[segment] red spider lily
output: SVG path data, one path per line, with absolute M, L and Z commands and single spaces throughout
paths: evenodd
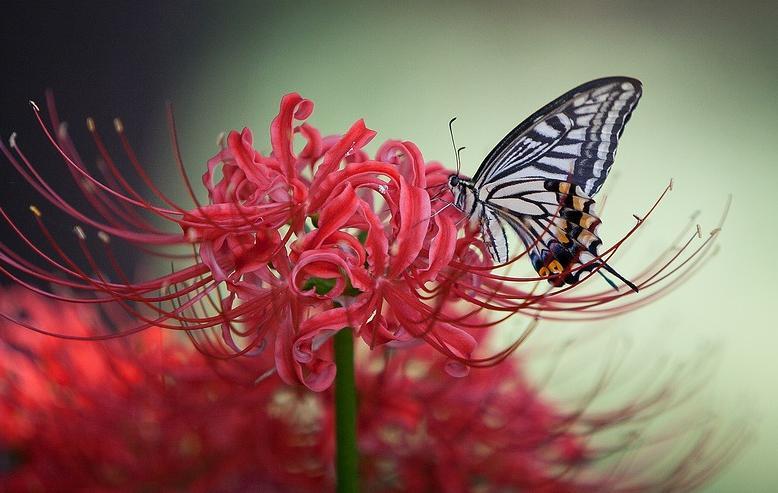
M 249 390 L 214 372 L 214 360 L 205 358 L 183 342 L 154 328 L 132 337 L 97 342 L 65 341 L 23 330 L 7 322 L 0 324 L 0 455 L 7 466 L 0 470 L 0 491 L 245 491 L 248 486 L 264 491 L 312 490 L 323 474 L 320 470 L 313 476 L 292 470 L 292 465 L 303 467 L 308 459 L 321 462 L 329 453 L 329 446 L 323 441 L 311 447 L 295 444 L 307 431 L 300 427 L 289 433 L 270 415 L 275 392 L 282 385 L 276 380 L 268 380 Z M 1 307 L 35 324 L 54 323 L 66 316 L 73 333 L 87 335 L 102 323 L 92 307 L 47 303 L 39 297 L 18 290 L 2 293 Z
M 333 491 L 334 433 L 330 392 L 317 393 L 270 378 L 249 387 L 213 372 L 215 360 L 204 357 L 166 331 L 151 330 L 128 338 L 98 342 L 63 341 L 26 331 L 8 322 L 0 323 L 0 460 L 0 489 L 11 491 L 317 491 Z M 564 406 L 550 402 L 527 378 L 515 357 L 498 366 L 455 379 L 444 370 L 448 360 L 428 345 L 418 344 L 401 352 L 383 347 L 360 354 L 357 379 L 362 410 L 359 420 L 362 475 L 366 491 L 483 491 L 593 492 L 689 491 L 713 477 L 736 450 L 738 442 L 712 432 L 712 426 L 698 423 L 688 448 L 666 463 L 657 460 L 679 444 L 641 433 L 650 419 L 683 401 L 667 382 L 628 405 L 595 412 L 588 409 L 604 390 L 608 375 L 582 401 Z M 2 293 L 1 308 L 38 326 L 67 317 L 75 334 L 94 333 L 102 322 L 92 308 L 52 303 L 18 289 Z
M 417 146 L 408 141 L 386 141 L 371 160 L 363 148 L 376 135 L 359 120 L 341 136 L 324 137 L 304 120 L 310 116 L 314 105 L 295 93 L 282 98 L 279 113 L 270 126 L 271 153 L 266 156 L 255 149 L 251 130 L 233 131 L 220 141 L 221 150 L 209 161 L 202 181 L 208 192 L 208 203 L 199 203 L 184 170 L 171 111 L 169 120 L 176 162 L 195 206 L 184 208 L 163 194 L 146 175 L 119 120 L 114 125 L 127 159 L 159 204 L 152 203 L 122 175 L 92 120 L 87 121 L 102 163 L 99 176 L 91 173 L 80 158 L 49 98 L 50 128 L 32 104 L 42 128 L 94 210 L 90 216 L 70 204 L 40 175 L 13 136 L 9 147 L 0 146 L 7 159 L 46 200 L 81 223 L 97 230 L 102 244 L 100 256 L 92 253 L 82 226 L 75 226 L 86 267 L 64 251 L 45 225 L 39 208 L 31 209 L 49 248 L 38 245 L 0 208 L 9 225 L 45 264 L 45 269 L 1 245 L 0 268 L 10 278 L 39 293 L 70 302 L 116 304 L 139 322 L 122 334 L 140 331 L 152 326 L 186 330 L 200 350 L 222 359 L 273 348 L 274 367 L 286 383 L 301 382 L 315 391 L 329 388 L 335 375 L 330 336 L 345 327 L 352 327 L 369 347 L 406 345 L 422 339 L 449 359 L 448 371 L 463 375 L 469 367 L 490 366 L 503 359 L 522 340 L 489 357 L 474 357 L 478 332 L 520 313 L 530 318 L 529 328 L 538 320 L 590 320 L 614 316 L 652 301 L 673 289 L 708 257 L 715 233 L 690 252 L 696 233 L 678 248 L 674 243 L 633 280 L 642 292 L 637 298 L 628 290 L 578 292 L 579 285 L 544 289 L 546 277 L 509 275 L 507 266 L 526 255 L 525 251 L 505 265 L 494 265 L 476 231 L 451 204 L 446 185 L 450 173 L 441 164 L 426 162 Z M 158 248 L 181 244 L 195 251 L 188 264 L 161 277 L 132 282 L 116 260 L 111 244 L 114 238 L 132 243 L 154 255 L 179 258 Z M 624 236 L 598 258 L 607 261 L 648 218 L 656 204 Z M 177 232 L 166 232 L 146 218 L 149 214 L 180 227 Z M 39 287 L 39 281 L 68 289 L 49 292 Z M 451 305 L 464 302 L 465 311 L 451 317 Z M 296 153 L 294 139 L 299 135 L 305 143 Z M 49 333 L 45 328 L 28 324 L 31 329 Z M 471 319 L 485 311 L 490 317 Z
M 643 427 L 662 410 L 676 409 L 688 395 L 673 395 L 673 382 L 667 381 L 625 406 L 598 411 L 588 410 L 609 384 L 607 371 L 584 399 L 567 408 L 550 402 L 528 381 L 516 357 L 488 369 L 472 371 L 467 377 L 455 381 L 444 369 L 446 361 L 427 346 L 419 346 L 411 351 L 395 352 L 390 357 L 377 353 L 368 355 L 374 373 L 359 375 L 360 403 L 366 409 L 381 409 L 374 413 L 367 412 L 360 414 L 360 452 L 365 458 L 365 486 L 367 491 L 486 491 L 590 492 L 690 491 L 707 482 L 735 453 L 742 442 L 734 435 L 713 446 L 713 442 L 722 439 L 694 420 L 687 429 L 665 430 L 672 438 L 646 433 Z M 658 460 L 673 451 L 675 464 Z

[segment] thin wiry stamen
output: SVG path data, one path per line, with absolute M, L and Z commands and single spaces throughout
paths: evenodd
M 550 193 L 535 201 L 547 214 L 534 220 L 534 231 L 519 252 L 496 264 L 476 221 L 469 221 L 465 212 L 440 204 L 448 196 L 450 171 L 426 161 L 411 142 L 388 141 L 371 160 L 361 147 L 376 134 L 359 121 L 343 136 L 324 138 L 304 120 L 310 112 L 310 103 L 294 93 L 285 97 L 270 129 L 272 154 L 265 156 L 253 148 L 253 134 L 247 129 L 220 137 L 218 153 L 208 162 L 203 179 L 208 199 L 202 203 L 185 168 L 171 104 L 166 111 L 173 161 L 193 206 L 184 210 L 152 182 L 131 144 L 121 119 L 112 122 L 125 156 L 114 160 L 93 118 L 86 121 L 99 160 L 96 175 L 88 169 L 59 118 L 50 92 L 47 96 L 51 126 L 45 124 L 38 105 L 31 105 L 39 126 L 64 163 L 91 211 L 83 212 L 67 201 L 39 172 L 20 147 L 15 134 L 0 150 L 24 179 L 48 202 L 74 219 L 80 255 L 70 256 L 47 228 L 37 207 L 31 210 L 47 247 L 39 246 L 0 208 L 0 215 L 44 268 L 0 244 L 0 272 L 27 288 L 59 299 L 88 304 L 104 304 L 129 323 L 119 333 L 152 326 L 185 331 L 197 349 L 222 361 L 251 358 L 271 346 L 280 378 L 323 391 L 329 382 L 315 380 L 331 368 L 330 339 L 332 332 L 349 325 L 372 348 L 419 339 L 445 356 L 456 374 L 470 367 L 496 366 L 517 349 L 543 320 L 597 320 L 617 316 L 667 296 L 711 257 L 716 234 L 700 240 L 687 230 L 629 281 L 607 265 L 618 255 L 623 255 L 672 187 L 672 182 L 632 227 L 602 252 L 575 237 L 575 262 L 537 267 L 538 275 L 528 276 L 511 272 L 526 257 L 535 263 L 568 218 L 569 208 L 588 209 L 594 202 L 570 181 L 542 187 Z M 179 260 L 166 275 L 136 282 L 120 263 L 114 243 L 121 240 L 152 256 Z M 504 348 L 484 356 L 476 351 L 481 337 L 518 316 L 529 318 L 525 330 Z M 627 290 L 585 289 L 603 268 L 640 294 Z M 583 226 L 595 239 L 599 218 L 589 214 Z M 155 217 L 181 228 L 170 234 L 153 223 Z M 540 181 L 533 177 L 516 182 L 534 190 Z M 304 150 L 296 154 L 295 137 L 305 139 Z M 101 247 L 89 248 L 94 227 Z M 121 172 L 125 160 L 134 171 L 133 177 Z M 572 466 L 560 471 L 560 476 L 577 474 Z M 185 246 L 191 253 L 172 250 L 174 246 Z M 580 424 L 578 417 L 571 417 L 571 426 Z M 137 176 L 144 188 L 132 185 Z

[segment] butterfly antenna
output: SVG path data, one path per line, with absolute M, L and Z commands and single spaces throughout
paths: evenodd
M 456 174 L 459 175 L 461 166 L 460 157 L 460 153 L 461 149 L 457 149 L 453 132 L 453 124 L 455 120 L 456 122 L 457 117 L 453 117 L 449 122 L 448 127 L 449 125 L 450 134 L 453 148 L 455 153 L 456 161 Z
M 639 292 L 639 290 L 635 284 L 625 278 L 612 268 L 605 262 L 601 262 L 600 265 L 603 268 L 609 273 L 616 277 L 629 287 L 635 292 Z M 597 271 L 614 289 L 618 291 L 616 284 L 598 269 Z

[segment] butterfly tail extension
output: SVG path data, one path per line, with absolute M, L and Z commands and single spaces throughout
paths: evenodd
M 619 291 L 618 285 L 612 280 L 609 277 L 602 273 L 602 271 L 598 269 L 597 272 L 615 291 Z
M 620 274 L 614 269 L 605 262 L 601 261 L 597 263 L 601 268 L 606 270 L 609 273 L 617 278 L 635 292 L 639 292 L 638 287 L 633 283 Z M 609 279 L 598 269 L 597 272 L 605 278 L 608 283 L 618 291 L 618 287 Z

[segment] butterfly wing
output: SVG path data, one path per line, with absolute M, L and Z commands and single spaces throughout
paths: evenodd
M 482 236 L 492 258 L 499 263 L 507 262 L 509 255 L 508 230 L 513 229 L 524 244 L 534 268 L 541 276 L 551 276 L 553 284 L 576 283 L 581 274 L 599 265 L 594 260 L 601 242 L 596 232 L 600 222 L 594 211 L 594 201 L 585 195 L 580 187 L 568 182 L 547 179 L 543 180 L 522 180 L 499 190 L 483 203 L 479 218 Z
M 640 81 L 625 77 L 611 77 L 591 81 L 571 90 L 537 111 L 509 133 L 486 157 L 473 178 L 476 188 L 493 187 L 519 179 L 546 178 L 569 182 L 579 186 L 586 195 L 591 197 L 601 188 L 613 162 L 618 141 L 641 95 L 642 87 Z
M 592 197 L 601 188 L 613 162 L 618 141 L 641 95 L 641 82 L 624 77 L 610 77 L 589 82 L 570 91 L 545 106 L 515 128 L 486 157 L 473 179 L 474 190 L 478 190 L 478 200 L 483 206 L 480 219 L 482 236 L 494 261 L 507 262 L 509 255 L 506 228 L 514 229 L 527 249 L 532 263 L 539 275 L 548 276 L 553 284 L 576 283 L 582 273 L 602 264 L 597 257 L 597 249 L 601 243 L 596 231 L 600 221 L 595 212 Z

